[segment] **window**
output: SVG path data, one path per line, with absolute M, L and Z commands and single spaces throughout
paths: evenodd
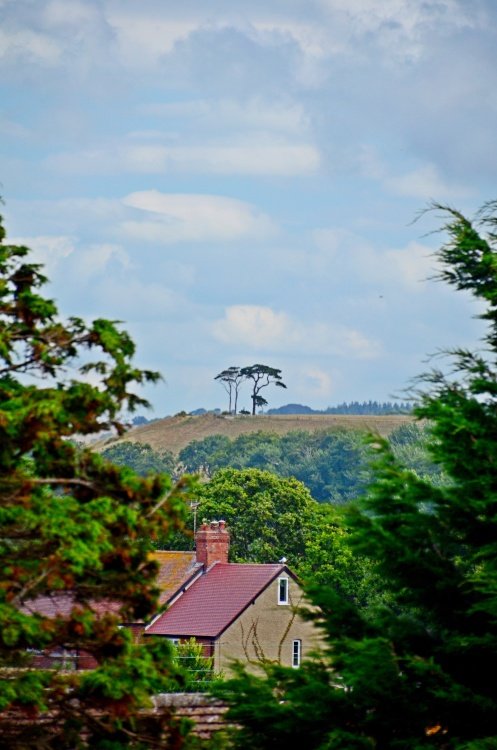
M 278 578 L 278 604 L 288 604 L 288 578 Z
M 300 667 L 301 659 L 301 650 L 302 642 L 299 638 L 293 641 L 292 646 L 292 667 L 296 668 Z

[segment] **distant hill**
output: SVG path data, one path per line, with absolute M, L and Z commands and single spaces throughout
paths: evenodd
M 163 418 L 129 430 L 123 437 L 98 441 L 94 446 L 99 449 L 121 440 L 149 443 L 155 450 L 168 450 L 176 455 L 192 441 L 219 434 L 232 438 L 251 432 L 261 431 L 282 434 L 297 430 L 310 432 L 342 428 L 376 432 L 383 436 L 389 435 L 392 430 L 403 424 L 413 421 L 414 417 L 405 414 L 381 415 L 318 415 L 310 414 L 284 415 L 226 416 L 209 413 L 195 416 L 189 415 Z
M 308 406 L 300 404 L 295 404 L 291 403 L 277 408 L 268 409 L 266 413 L 267 415 L 290 414 L 313 414 L 324 413 L 314 410 Z
M 324 415 L 328 414 L 371 415 L 409 414 L 412 409 L 412 405 L 408 403 L 394 402 L 379 402 L 370 400 L 362 402 L 345 402 L 336 406 L 331 406 L 324 410 L 315 410 L 308 406 L 297 404 L 288 404 L 280 407 L 267 410 L 266 414 L 270 415 L 287 414 L 307 414 Z

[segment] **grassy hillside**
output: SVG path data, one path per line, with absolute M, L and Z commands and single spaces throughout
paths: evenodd
M 284 415 L 238 416 L 234 417 L 207 414 L 199 416 L 169 417 L 131 430 L 119 439 L 147 443 L 156 450 L 170 450 L 173 454 L 177 454 L 192 441 L 218 434 L 233 438 L 246 433 L 261 431 L 282 434 L 295 430 L 312 432 L 338 428 L 342 428 L 375 432 L 383 436 L 389 435 L 391 431 L 403 424 L 412 422 L 414 418 L 409 415 L 370 416 L 342 415 Z M 98 449 L 118 441 L 114 439 L 98 442 L 95 446 Z

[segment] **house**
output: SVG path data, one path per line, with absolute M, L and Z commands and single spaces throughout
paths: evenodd
M 302 617 L 297 609 L 306 603 L 297 576 L 282 562 L 271 564 L 246 564 L 228 563 L 230 536 L 224 521 L 213 521 L 202 525 L 195 535 L 196 551 L 155 551 L 151 555 L 158 565 L 157 585 L 160 590 L 159 603 L 161 610 L 150 622 L 127 622 L 122 624 L 132 629 L 136 638 L 166 637 L 176 643 L 194 638 L 203 645 L 204 654 L 212 658 L 215 671 L 229 672 L 234 660 L 241 661 L 256 670 L 259 665 L 269 662 L 298 667 L 305 656 L 318 648 L 321 642 L 320 632 L 316 626 Z M 88 654 L 60 649 L 49 653 L 33 652 L 33 663 L 38 667 L 61 666 L 66 669 L 87 669 L 96 666 L 95 660 Z M 60 592 L 49 597 L 40 596 L 23 606 L 23 611 L 49 617 L 68 616 L 75 603 L 71 592 Z M 97 614 L 118 613 L 120 606 L 118 600 L 94 602 L 93 607 Z
M 166 637 L 177 643 L 192 637 L 204 645 L 204 654 L 213 657 L 215 671 L 228 672 L 234 660 L 242 661 L 255 669 L 262 663 L 273 662 L 288 666 L 298 667 L 305 656 L 318 648 L 321 642 L 320 632 L 314 624 L 304 619 L 297 609 L 305 604 L 302 589 L 296 577 L 284 563 L 266 564 L 240 564 L 228 562 L 230 537 L 224 521 L 214 521 L 209 524 L 204 523 L 196 534 L 195 566 L 191 574 L 168 599 L 168 608 L 144 627 L 144 637 Z

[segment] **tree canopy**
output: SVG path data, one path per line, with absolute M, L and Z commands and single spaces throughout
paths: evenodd
M 200 503 L 199 517 L 224 519 L 230 531 L 231 539 L 230 558 L 232 562 L 276 562 L 285 555 L 292 565 L 304 555 L 306 521 L 312 513 L 315 503 L 304 485 L 294 479 L 283 479 L 267 471 L 252 469 L 239 470 L 227 468 L 218 471 L 210 481 L 198 487 L 197 496 Z
M 222 384 L 228 395 L 228 412 L 236 415 L 238 410 L 238 402 L 240 387 L 243 381 L 248 380 L 252 380 L 252 392 L 251 396 L 252 404 L 252 415 L 255 415 L 257 407 L 262 407 L 268 404 L 267 400 L 260 395 L 261 390 L 271 384 L 281 387 L 286 388 L 286 386 L 282 381 L 281 374 L 281 370 L 260 364 L 255 364 L 247 367 L 240 368 L 236 366 L 232 366 L 220 372 L 214 379 Z M 243 409 L 242 413 L 246 413 Z
M 240 374 L 246 379 L 252 381 L 252 392 L 251 396 L 252 404 L 252 415 L 255 415 L 257 406 L 266 406 L 268 402 L 260 395 L 260 391 L 272 384 L 283 389 L 287 387 L 282 381 L 281 370 L 276 368 L 261 364 L 255 364 L 240 369 Z
M 88 325 L 76 316 L 63 321 L 54 302 L 39 292 L 46 280 L 39 266 L 29 262 L 29 248 L 8 244 L 0 221 L 0 708 L 0 745 L 8 748 L 55 747 L 142 748 L 160 741 L 166 747 L 179 733 L 166 715 L 144 716 L 138 711 L 150 702 L 150 696 L 168 684 L 176 671 L 168 643 L 163 639 L 137 646 L 122 622 L 135 622 L 150 615 L 156 607 L 155 565 L 148 557 L 154 538 L 163 537 L 182 527 L 186 513 L 184 500 L 185 482 L 174 486 L 166 475 L 141 478 L 128 468 L 116 467 L 94 452 L 77 446 L 70 438 L 112 428 L 122 431 L 118 413 L 147 403 L 132 388 L 158 379 L 157 373 L 138 369 L 133 363 L 134 345 L 128 334 L 112 321 L 99 319 Z M 37 655 L 58 653 L 76 659 L 86 653 L 96 664 L 95 670 L 66 673 L 56 669 L 35 668 Z
M 218 374 L 214 379 L 222 384 L 229 397 L 228 409 L 229 413 L 237 414 L 238 408 L 239 389 L 245 377 L 241 372 L 239 367 L 235 366 L 231 366 Z
M 174 456 L 171 451 L 165 450 L 154 450 L 149 444 L 124 440 L 103 449 L 101 455 L 106 459 L 119 466 L 128 466 L 141 476 L 163 473 L 172 475 L 175 471 L 176 463 Z
M 301 670 L 267 669 L 267 680 L 245 675 L 225 686 L 224 695 L 233 703 L 232 718 L 243 726 L 237 738 L 237 747 L 278 750 L 291 744 L 317 750 L 402 749 L 486 750 L 497 746 L 497 690 L 495 678 L 497 663 L 497 472 L 497 202 L 485 206 L 473 223 L 453 209 L 443 207 L 448 240 L 438 253 L 443 266 L 441 278 L 458 288 L 470 291 L 487 306 L 481 317 L 490 324 L 483 354 L 460 349 L 451 352 L 456 371 L 447 376 L 440 371 L 428 372 L 419 388 L 417 416 L 430 421 L 433 434 L 428 446 L 433 460 L 442 466 L 447 480 L 437 484 L 402 466 L 386 442 L 373 438 L 377 453 L 376 478 L 361 503 L 349 510 L 352 550 L 367 556 L 375 564 L 390 598 L 364 612 L 334 588 L 320 586 L 313 591 L 314 601 L 322 606 L 320 617 L 328 636 L 328 650 L 322 657 L 303 664 Z
M 366 433 L 353 430 L 335 429 L 321 432 L 292 431 L 284 435 L 262 432 L 248 433 L 233 439 L 220 435 L 211 436 L 191 443 L 180 452 L 179 460 L 185 471 L 211 477 L 221 468 L 255 468 L 269 471 L 282 477 L 294 477 L 305 484 L 315 500 L 341 505 L 348 502 L 363 493 L 372 476 L 370 465 L 370 452 L 366 445 Z M 427 453 L 430 436 L 430 427 L 414 424 L 402 426 L 393 431 L 389 437 L 394 453 L 420 476 L 429 476 L 432 481 L 443 481 L 440 470 Z

